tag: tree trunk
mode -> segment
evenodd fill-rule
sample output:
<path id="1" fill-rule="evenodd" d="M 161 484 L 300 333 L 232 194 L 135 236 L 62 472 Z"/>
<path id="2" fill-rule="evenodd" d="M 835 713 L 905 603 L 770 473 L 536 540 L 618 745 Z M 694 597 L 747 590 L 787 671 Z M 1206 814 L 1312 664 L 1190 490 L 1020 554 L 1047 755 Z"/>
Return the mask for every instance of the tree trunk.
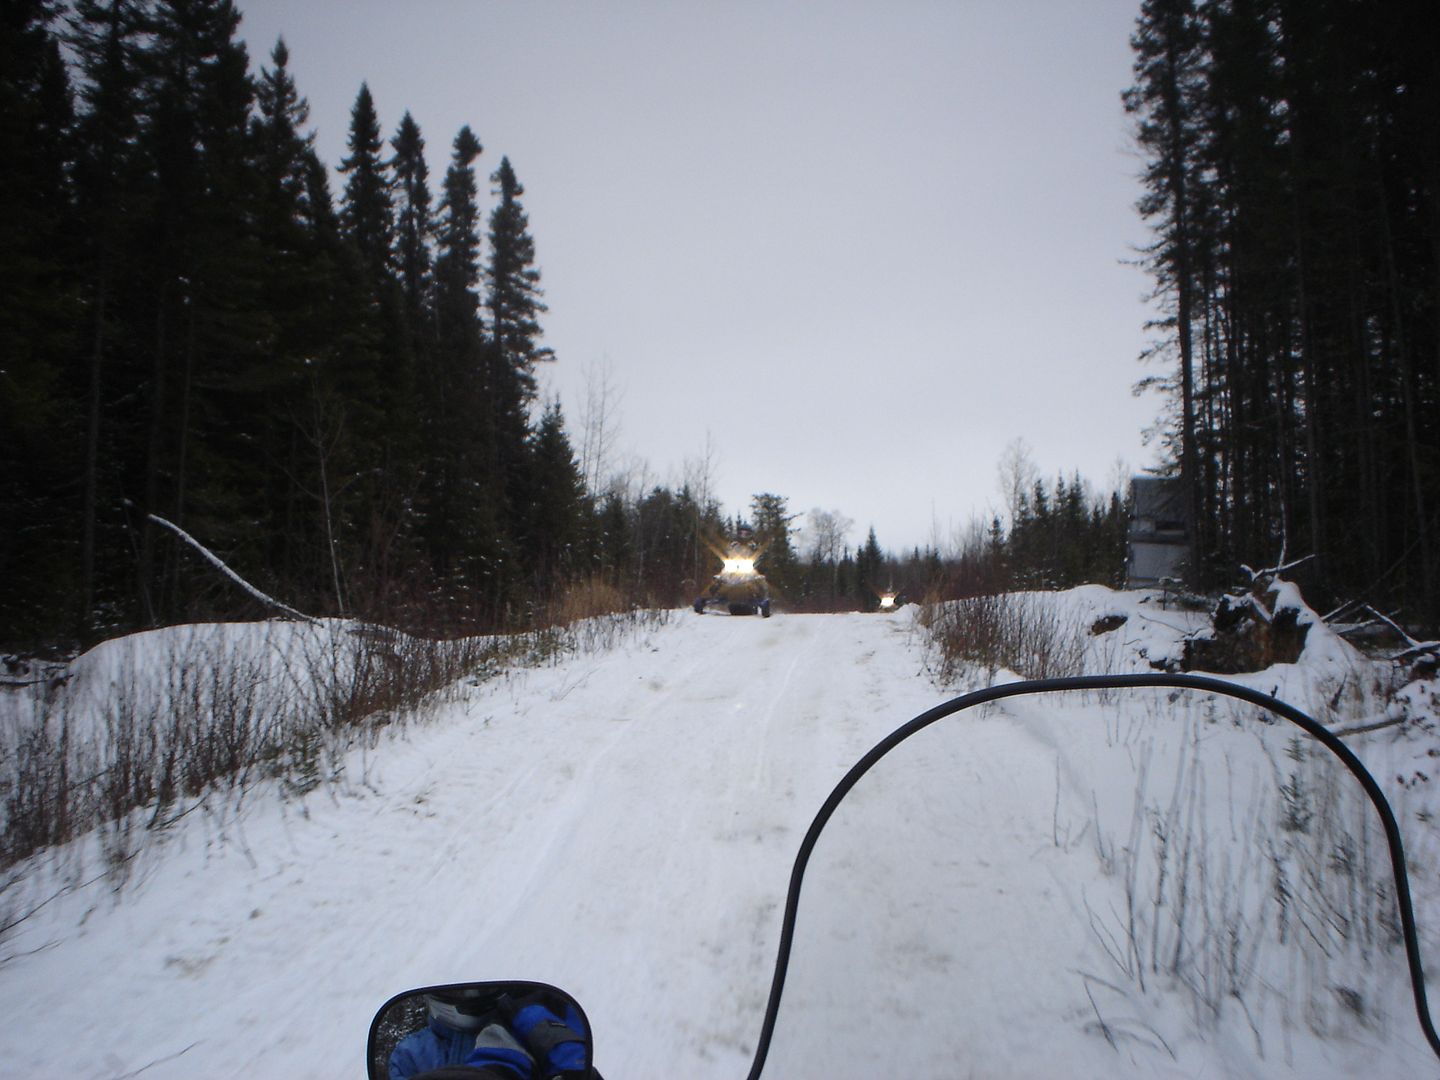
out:
<path id="1" fill-rule="evenodd" d="M 95 559 L 98 486 L 100 418 L 102 395 L 101 384 L 105 343 L 105 323 L 108 294 L 108 274 L 102 269 L 97 286 L 91 354 L 83 486 L 81 562 L 82 601 L 81 608 L 81 641 L 88 645 L 94 641 L 97 630 L 95 604 Z"/>

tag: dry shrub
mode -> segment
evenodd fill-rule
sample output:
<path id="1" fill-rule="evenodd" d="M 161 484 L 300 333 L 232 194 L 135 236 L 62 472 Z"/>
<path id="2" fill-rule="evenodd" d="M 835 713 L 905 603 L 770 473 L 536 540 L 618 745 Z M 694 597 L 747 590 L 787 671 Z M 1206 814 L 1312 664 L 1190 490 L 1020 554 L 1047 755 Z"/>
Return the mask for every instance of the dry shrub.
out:
<path id="1" fill-rule="evenodd" d="M 1325 747 L 1294 734 L 1277 754 L 1265 720 L 1257 728 L 1237 709 L 1230 720 L 1236 730 L 1251 730 L 1271 771 L 1246 769 L 1258 761 L 1237 746 L 1222 749 L 1215 722 L 1195 714 L 1214 705 L 1187 697 L 1154 708 L 1153 717 L 1168 727 L 1180 721 L 1187 728 L 1177 761 L 1152 771 L 1150 736 L 1128 748 L 1138 761 L 1134 808 L 1127 839 L 1110 838 L 1097 810 L 1091 823 L 1098 857 L 1120 877 L 1125 893 L 1124 905 L 1090 913 L 1092 931 L 1117 968 L 1144 994 L 1153 979 L 1190 997 L 1198 1017 L 1214 1024 L 1232 1007 L 1242 1011 L 1261 1051 L 1262 1033 L 1253 1020 L 1278 1003 L 1286 1024 L 1296 1019 L 1322 1038 L 1369 1024 L 1384 995 L 1383 973 L 1394 970 L 1403 941 L 1394 899 L 1395 884 L 1380 822 L 1358 782 Z M 1230 807 L 1223 817 L 1211 811 L 1218 791 Z M 1171 775 L 1175 786 L 1149 785 L 1152 774 Z M 1216 825 L 1228 816 L 1230 831 Z"/>
<path id="2" fill-rule="evenodd" d="M 930 645 L 936 655 L 939 678 L 945 682 L 954 682 L 972 669 L 982 669 L 987 683 L 992 681 L 999 670 L 1008 669 L 1025 678 L 1038 679 L 1081 674 L 1085 641 L 1082 629 L 1063 620 L 1055 604 L 1039 595 L 1004 593 L 922 605 L 917 620 L 930 634 Z"/>
<path id="3" fill-rule="evenodd" d="M 592 576 L 586 579 L 571 583 L 561 594 L 551 601 L 547 613 L 547 624 L 553 626 L 564 626 L 588 619 L 629 611 L 631 607 L 617 587 L 598 576 Z"/>
<path id="4" fill-rule="evenodd" d="M 94 828 L 124 821 L 137 809 L 150 807 L 152 828 L 164 821 L 171 806 L 221 788 L 243 790 L 257 777 L 281 778 L 291 790 L 307 791 L 322 779 L 320 756 L 332 758 L 331 776 L 354 734 L 415 717 L 461 680 L 489 675 L 516 653 L 521 644 L 506 638 L 425 639 L 365 624 L 348 624 L 314 635 L 302 649 L 286 652 L 192 639 L 177 641 L 153 671 L 143 672 L 127 661 L 97 701 L 64 688 L 54 692 L 38 686 L 11 701 L 6 730 L 0 731 L 0 871 L 47 847 L 66 842 Z"/>
<path id="5" fill-rule="evenodd" d="M 0 875 L 47 847 L 63 844 L 95 828 L 113 828 L 129 854 L 141 838 L 123 836 L 137 810 L 146 810 L 150 829 L 162 828 L 188 805 L 223 789 L 241 794 L 257 779 L 277 779 L 288 793 L 302 793 L 343 776 L 346 752 L 358 743 L 373 745 L 381 728 L 429 715 L 439 702 L 512 666 L 544 664 L 578 653 L 603 651 L 666 623 L 668 611 L 633 609 L 605 582 L 595 578 L 571 587 L 551 609 L 554 625 L 522 634 L 436 638 L 406 634 L 388 627 L 358 622 L 319 624 L 294 647 L 199 634 L 174 638 L 167 653 L 145 670 L 129 660 L 116 671 L 97 702 L 64 685 L 37 684 L 15 692 L 0 717 Z"/>

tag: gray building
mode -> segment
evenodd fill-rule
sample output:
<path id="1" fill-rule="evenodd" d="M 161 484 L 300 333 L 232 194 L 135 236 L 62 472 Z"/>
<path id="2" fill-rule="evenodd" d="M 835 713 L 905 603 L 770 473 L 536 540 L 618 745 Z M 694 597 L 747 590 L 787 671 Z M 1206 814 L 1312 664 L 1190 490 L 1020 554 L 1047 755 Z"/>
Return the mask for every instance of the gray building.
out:
<path id="1" fill-rule="evenodd" d="M 1128 531 L 1126 572 L 1127 588 L 1142 588 L 1182 580 L 1186 574 L 1191 538 L 1186 504 L 1180 479 L 1137 477 L 1131 481 L 1132 508 Z"/>

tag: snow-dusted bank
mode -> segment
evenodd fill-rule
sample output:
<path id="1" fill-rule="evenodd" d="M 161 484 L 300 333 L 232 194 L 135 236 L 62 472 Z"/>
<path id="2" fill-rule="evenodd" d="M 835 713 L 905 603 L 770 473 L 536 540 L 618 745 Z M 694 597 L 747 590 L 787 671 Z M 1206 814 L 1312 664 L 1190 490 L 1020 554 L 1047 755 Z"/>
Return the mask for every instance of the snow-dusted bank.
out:
<path id="1" fill-rule="evenodd" d="M 572 990 L 594 1021 L 597 1065 L 607 1077 L 744 1077 L 769 986 L 785 886 L 797 844 L 825 795 L 855 759 L 890 730 L 966 686 L 936 687 L 922 634 L 906 612 L 888 616 L 677 617 L 626 636 L 612 648 L 457 686 L 425 722 L 394 727 L 328 764 L 329 781 L 305 791 L 279 777 L 197 802 L 131 852 L 120 888 L 95 835 L 35 859 L 0 904 L 22 919 L 0 943 L 0 1074 L 20 1076 L 362 1076 L 369 1016 L 390 993 L 418 984 L 484 978 L 538 978 Z M 867 1075 L 909 1063 L 933 1075 L 1337 1076 L 1433 1074 L 1384 912 L 1379 848 L 1341 775 L 1250 710 L 1206 699 L 1148 695 L 1017 702 L 939 724 L 898 750 L 855 790 L 815 854 L 773 1057 L 774 1076 Z M 1092 586 L 1048 599 L 1083 637 L 1086 670 L 1139 671 L 1171 654 L 1197 617 Z M 1390 791 L 1405 830 L 1428 955 L 1436 955 L 1436 854 L 1426 783 L 1415 780 L 1430 747 L 1408 724 L 1356 738 L 1355 747 Z M 1239 678 L 1340 725 L 1382 710 L 1378 671 L 1318 627 L 1298 662 Z M 161 635 L 108 646 L 115 671 L 165 671 Z"/>

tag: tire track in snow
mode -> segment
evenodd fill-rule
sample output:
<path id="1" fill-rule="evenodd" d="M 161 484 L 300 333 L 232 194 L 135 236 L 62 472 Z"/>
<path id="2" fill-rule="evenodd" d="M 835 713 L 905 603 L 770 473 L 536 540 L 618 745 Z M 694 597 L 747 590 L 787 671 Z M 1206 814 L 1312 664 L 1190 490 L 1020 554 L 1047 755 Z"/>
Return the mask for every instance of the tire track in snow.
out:
<path id="1" fill-rule="evenodd" d="M 52 946 L 16 960 L 0 981 L 0 1007 L 10 1021 L 0 1051 L 24 1075 L 92 1075 L 98 1060 L 90 1041 L 73 1039 L 75 988 L 104 1011 L 104 1069 L 120 1074 L 150 1065 L 147 1077 L 337 1074 L 358 1065 L 371 1009 L 403 986 L 465 978 L 526 977 L 555 981 L 576 991 L 601 1033 L 599 1066 L 608 1075 L 740 1076 L 756 1031 L 794 845 L 850 749 L 920 710 L 899 706 L 888 716 L 853 708 L 878 670 L 909 680 L 915 665 L 882 622 L 843 616 L 784 616 L 770 621 L 680 616 L 675 623 L 615 651 L 485 684 L 430 722 L 395 733 L 347 767 L 368 784 L 283 800 L 257 788 L 226 832 L 245 835 L 248 854 L 222 841 L 200 815 L 176 823 L 143 888 L 112 901 L 102 884 L 56 900 L 17 942 Z M 912 693 L 921 708 L 937 696 L 923 685 Z"/>

